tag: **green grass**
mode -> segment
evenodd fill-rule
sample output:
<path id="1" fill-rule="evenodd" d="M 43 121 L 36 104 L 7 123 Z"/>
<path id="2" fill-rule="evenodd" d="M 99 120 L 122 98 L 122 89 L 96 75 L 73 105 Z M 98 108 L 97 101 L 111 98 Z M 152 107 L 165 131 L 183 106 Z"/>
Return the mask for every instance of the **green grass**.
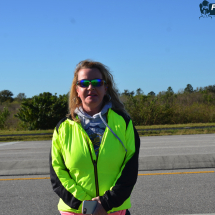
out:
<path id="1" fill-rule="evenodd" d="M 50 140 L 52 139 L 52 135 L 42 135 L 38 136 L 15 136 L 9 137 L 11 136 L 4 137 L 0 137 L 0 142 L 8 142 L 23 141 L 39 141 L 46 140 Z"/>
<path id="2" fill-rule="evenodd" d="M 20 134 L 29 134 L 48 133 L 52 133 L 49 135 L 27 136 L 8 136 L 2 137 L 0 136 L 0 142 L 4 142 L 23 141 L 32 141 L 47 140 L 51 140 L 52 138 L 53 129 L 48 129 L 50 130 L 40 130 L 26 131 L 6 130 L 0 130 L 0 135 Z M 215 133 L 215 128 L 198 128 L 196 129 L 180 129 L 160 130 L 139 131 L 138 132 L 140 136 L 154 136 L 173 135 L 178 135 L 199 134 L 208 134 Z M 215 123 L 193 123 L 191 124 L 183 124 L 165 125 L 161 125 L 141 126 L 135 126 L 137 130 L 138 129 L 146 129 L 167 128 L 175 128 L 194 127 L 198 127 L 215 126 Z"/>
<path id="3" fill-rule="evenodd" d="M 199 129 L 182 129 L 166 130 L 156 130 L 142 131 L 138 131 L 139 135 L 142 136 L 156 136 L 173 135 L 182 135 L 205 134 L 210 134 L 215 133 L 215 128 L 201 128 L 203 129 L 197 128 Z"/>
<path id="4" fill-rule="evenodd" d="M 191 127 L 200 127 L 215 126 L 215 123 L 189 123 L 187 124 L 175 124 L 159 125 L 155 125 L 139 126 L 135 126 L 137 130 L 138 129 L 147 129 L 162 128 L 176 128 Z"/>
<path id="5" fill-rule="evenodd" d="M 25 131 L 7 130 L 0 130 L 0 135 L 5 135 L 20 134 L 33 134 L 46 133 L 50 133 L 50 135 L 46 135 L 28 136 L 6 136 L 2 137 L 0 136 L 0 142 L 5 142 L 22 141 L 33 141 L 46 140 L 50 140 L 52 139 L 53 129 L 48 129 L 50 130 L 39 130 Z"/>
<path id="6" fill-rule="evenodd" d="M 174 135 L 179 135 L 204 134 L 208 134 L 215 133 L 215 128 L 195 128 L 191 129 L 183 129 L 157 130 L 142 131 L 138 131 L 139 135 L 142 136 L 155 136 Z M 135 126 L 137 130 L 138 129 L 150 129 L 169 128 L 175 128 L 198 127 L 202 127 L 215 126 L 215 123 L 190 123 L 188 124 L 175 124 L 169 125 L 171 124 L 165 125 L 160 125 L 142 126 Z"/>
<path id="7" fill-rule="evenodd" d="M 0 135 L 4 135 L 17 134 L 31 134 L 46 133 L 53 133 L 54 129 L 51 129 L 47 130 L 29 130 L 31 131 L 27 130 L 23 131 L 9 130 L 0 130 Z"/>

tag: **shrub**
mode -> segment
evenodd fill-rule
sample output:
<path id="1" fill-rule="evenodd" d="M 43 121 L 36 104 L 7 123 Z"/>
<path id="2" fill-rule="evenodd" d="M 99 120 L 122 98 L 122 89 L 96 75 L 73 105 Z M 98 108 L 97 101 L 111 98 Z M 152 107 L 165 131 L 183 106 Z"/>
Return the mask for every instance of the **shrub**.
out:
<path id="1" fill-rule="evenodd" d="M 5 127 L 5 122 L 8 117 L 10 114 L 10 113 L 7 108 L 4 107 L 3 111 L 0 110 L 0 129 L 4 129 Z"/>
<path id="2" fill-rule="evenodd" d="M 130 115 L 135 125 L 171 124 L 188 123 L 200 123 L 215 122 L 215 94 L 210 92 L 196 92 L 190 93 L 176 94 L 166 91 L 168 92 L 161 92 L 156 96 L 152 96 L 138 95 L 134 96 L 130 95 L 121 97 L 126 109 Z"/>
<path id="3" fill-rule="evenodd" d="M 67 114 L 68 106 L 67 104 L 68 102 L 67 96 L 65 95 L 57 97 L 55 93 L 55 96 L 48 92 L 45 92 L 38 95 L 28 99 L 25 99 L 21 104 L 21 106 L 18 112 L 15 116 L 15 117 L 19 118 L 22 122 L 22 126 L 27 129 L 29 130 L 44 129 L 53 129 L 61 118 L 62 118 Z"/>

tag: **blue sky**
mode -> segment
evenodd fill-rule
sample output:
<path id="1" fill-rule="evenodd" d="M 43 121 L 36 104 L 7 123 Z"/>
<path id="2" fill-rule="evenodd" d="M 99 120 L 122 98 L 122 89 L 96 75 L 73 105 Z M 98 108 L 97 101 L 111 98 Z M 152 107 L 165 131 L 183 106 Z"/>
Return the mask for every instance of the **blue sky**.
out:
<path id="1" fill-rule="evenodd" d="M 178 1 L 162 0 L 147 1 L 139 0 L 46 0 L 31 1 L 27 0 L 9 0 L 0 2 L 0 91 L 6 89 L 12 91 L 15 97 L 18 93 L 25 93 L 28 98 L 40 93 L 45 92 L 64 94 L 69 91 L 72 81 L 74 69 L 77 63 L 85 59 L 92 59 L 101 62 L 109 67 L 113 74 L 118 88 L 122 93 L 125 89 L 132 91 L 141 88 L 146 95 L 151 91 L 158 92 L 167 90 L 170 85 L 175 92 L 186 87 L 187 84 L 191 84 L 193 88 L 206 86 L 215 84 L 215 50 L 214 46 L 215 30 L 215 17 L 198 19 L 200 15 L 199 5 L 203 0 Z"/>

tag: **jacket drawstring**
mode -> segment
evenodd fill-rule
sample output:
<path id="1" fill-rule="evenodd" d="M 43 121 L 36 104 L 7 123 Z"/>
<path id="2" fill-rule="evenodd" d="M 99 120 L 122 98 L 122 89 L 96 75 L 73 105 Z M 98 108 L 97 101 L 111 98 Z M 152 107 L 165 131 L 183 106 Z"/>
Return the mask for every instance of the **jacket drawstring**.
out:
<path id="1" fill-rule="evenodd" d="M 124 145 L 120 138 L 114 133 L 114 132 L 108 125 L 102 117 L 101 112 L 99 112 L 99 115 L 104 124 L 106 125 L 116 138 L 120 141 L 124 148 L 127 154 L 127 150 Z"/>

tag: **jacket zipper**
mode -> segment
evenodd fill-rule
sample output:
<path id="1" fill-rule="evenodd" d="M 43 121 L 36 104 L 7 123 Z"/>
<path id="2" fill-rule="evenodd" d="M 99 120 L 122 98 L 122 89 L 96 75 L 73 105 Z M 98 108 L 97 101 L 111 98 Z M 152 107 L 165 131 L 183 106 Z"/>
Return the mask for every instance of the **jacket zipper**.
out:
<path id="1" fill-rule="evenodd" d="M 98 160 L 98 155 L 96 160 L 94 160 L 92 154 L 88 140 L 88 136 L 85 131 L 86 130 L 82 131 L 85 135 L 86 137 L 87 143 L 91 158 L 94 168 L 95 183 L 96 187 L 96 196 L 99 196 L 99 188 L 98 177 L 97 164 Z"/>
<path id="2" fill-rule="evenodd" d="M 90 147 L 88 141 L 87 142 L 88 147 L 90 154 L 91 158 L 94 168 L 95 183 L 96 187 L 96 196 L 99 196 L 99 190 L 98 177 L 97 166 L 98 156 L 96 160 L 93 160 L 93 159 Z"/>
<path id="3" fill-rule="evenodd" d="M 94 160 L 93 159 L 94 171 L 95 177 L 96 191 L 96 196 L 99 196 L 99 188 L 98 179 L 97 166 L 97 159 L 96 161 Z"/>

